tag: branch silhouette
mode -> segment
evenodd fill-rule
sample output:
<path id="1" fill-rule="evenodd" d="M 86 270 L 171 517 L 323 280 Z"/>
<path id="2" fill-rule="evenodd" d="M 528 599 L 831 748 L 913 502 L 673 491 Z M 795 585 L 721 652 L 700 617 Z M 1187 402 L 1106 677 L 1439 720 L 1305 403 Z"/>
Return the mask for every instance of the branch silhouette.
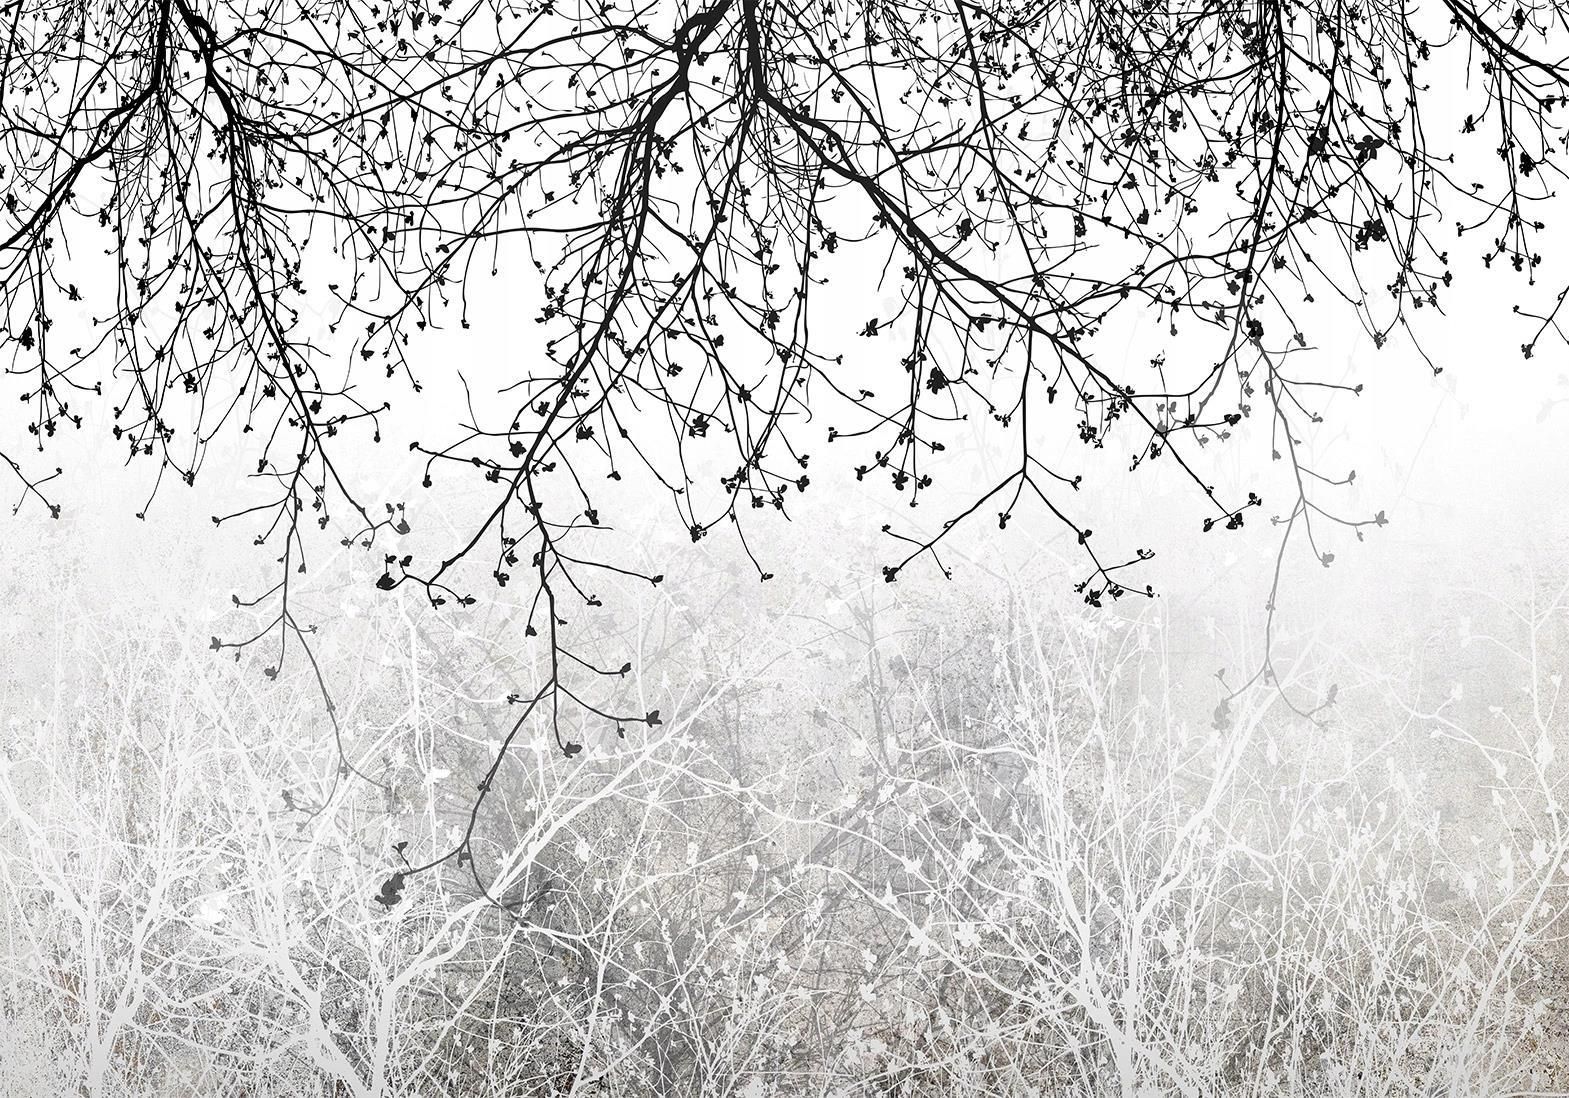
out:
<path id="1" fill-rule="evenodd" d="M 660 583 L 608 549 L 607 481 L 665 495 L 692 541 L 732 529 L 765 581 L 770 574 L 748 539 L 752 510 L 782 512 L 834 467 L 811 451 L 830 444 L 845 475 L 882 478 L 913 508 L 953 466 L 944 456 L 960 425 L 979 420 L 1009 459 L 995 483 L 956 486 L 964 500 L 930 535 L 892 529 L 888 582 L 938 553 L 955 529 L 1029 514 L 1072 533 L 1085 561 L 1075 589 L 1092 605 L 1154 591 L 1134 577 L 1153 549 L 1102 548 L 1145 532 L 1088 528 L 1083 469 L 1047 456 L 1061 438 L 1124 456 L 1129 472 L 1160 463 L 1187 487 L 1203 530 L 1238 529 L 1264 496 L 1225 497 L 1212 486 L 1209 454 L 1256 422 L 1292 486 L 1270 520 L 1327 566 L 1329 530 L 1384 525 L 1333 502 L 1355 474 L 1317 468 L 1306 443 L 1333 398 L 1362 391 L 1315 374 L 1307 328 L 1340 317 L 1381 346 L 1443 300 L 1455 279 L 1448 225 L 1505 276 L 1521 275 L 1526 358 L 1560 331 L 1561 291 L 1532 306 L 1545 223 L 1534 215 L 1562 177 L 1565 27 L 1558 6 L 1267 0 L 1255 5 L 926 0 L 576 2 L 296 0 L 17 0 L 4 9 L 0 256 L 5 361 L 37 452 L 99 400 L 126 459 L 151 466 L 151 496 L 171 479 L 194 485 L 211 447 L 258 446 L 255 481 L 214 524 L 244 523 L 278 560 L 277 581 L 241 604 L 264 610 L 258 633 L 212 644 L 235 653 L 266 644 L 268 676 L 311 637 L 290 597 L 309 560 L 311 526 L 384 555 L 381 589 L 415 588 L 436 605 L 474 606 L 488 584 L 531 590 L 527 628 L 551 654 L 543 681 L 519 688 L 520 716 L 479 790 L 476 813 L 520 729 L 543 720 L 563 752 L 659 717 L 625 710 L 615 690 L 632 665 L 602 665 L 573 633 L 607 579 Z M 378 441 L 393 404 L 425 400 L 421 334 L 468 315 L 467 287 L 505 268 L 543 284 L 537 338 L 459 423 L 429 422 L 415 442 L 426 490 L 474 477 L 491 495 L 482 515 L 432 559 L 407 551 L 409 503 L 369 501 L 344 440 Z M 25 504 L 59 515 L 44 475 L 14 449 L 3 457 Z M 1125 353 L 1130 330 L 1161 346 L 1148 356 Z"/>

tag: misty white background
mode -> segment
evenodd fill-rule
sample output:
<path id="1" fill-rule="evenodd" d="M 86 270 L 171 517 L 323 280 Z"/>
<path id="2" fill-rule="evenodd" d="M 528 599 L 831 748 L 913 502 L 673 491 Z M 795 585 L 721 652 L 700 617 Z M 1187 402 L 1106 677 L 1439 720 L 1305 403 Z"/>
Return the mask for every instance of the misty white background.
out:
<path id="1" fill-rule="evenodd" d="M 1523 278 L 1461 260 L 1446 316 L 1413 314 L 1424 347 L 1444 372 L 1436 378 L 1399 334 L 1379 351 L 1341 309 L 1338 324 L 1309 334 L 1314 376 L 1366 387 L 1360 396 L 1334 395 L 1306 448 L 1326 473 L 1357 472 L 1354 488 L 1323 491 L 1318 499 L 1358 518 L 1384 509 L 1390 521 L 1358 542 L 1348 531 L 1321 525 L 1335 564 L 1321 567 L 1299 537 L 1286 554 L 1281 605 L 1283 635 L 1312 634 L 1335 648 L 1406 646 L 1495 612 L 1488 600 L 1520 598 L 1530 585 L 1569 577 L 1569 363 L 1550 342 L 1530 361 L 1518 349 L 1533 327 L 1508 309 L 1523 289 Z M 48 487 L 65 512 L 53 522 L 31 501 L 0 521 L 0 547 L 10 568 L 38 597 L 0 610 L 0 636 L 21 645 L 50 613 L 52 594 L 69 589 L 87 604 L 135 604 L 188 613 L 194 623 L 221 621 L 231 592 L 268 584 L 274 551 L 249 544 L 258 527 L 240 521 L 215 530 L 209 516 L 258 501 L 264 488 L 244 475 L 255 454 L 216 443 L 195 489 L 168 480 L 139 521 L 153 484 L 151 463 L 127 464 L 109 436 L 109 400 L 79 403 L 86 422 L 34 453 L 10 402 L 6 407 L 8 451 L 35 470 L 61 465 L 66 474 Z M 1281 463 L 1270 463 L 1265 417 L 1256 416 L 1227 443 L 1199 455 L 1199 466 L 1225 494 L 1258 490 L 1265 500 L 1242 531 L 1200 532 L 1195 495 L 1165 468 L 1150 465 L 1128 475 L 1104 457 L 1080 494 L 1068 497 L 1107 553 L 1148 545 L 1158 556 L 1129 578 L 1155 585 L 1159 614 L 1191 635 L 1194 647 L 1216 657 L 1256 640 L 1280 535 L 1265 519 L 1290 506 Z M 532 322 L 533 290 L 514 265 L 471 291 L 473 329 L 427 333 L 411 350 L 427 394 L 397 393 L 381 447 L 346 438 L 338 460 L 365 501 L 406 500 L 416 532 L 462 527 L 488 500 L 476 478 L 442 475 L 436 492 L 421 492 L 422 464 L 406 451 L 408 439 L 448 439 L 463 416 L 459 371 L 480 403 L 539 357 L 540 328 Z M 966 498 L 1002 476 L 1016 444 L 989 424 L 974 424 L 968 444 L 951 445 L 935 491 L 914 511 L 876 475 L 858 484 L 850 468 L 866 456 L 845 443 L 821 444 L 833 411 L 824 409 L 819 423 L 794 428 L 813 455 L 813 489 L 791 499 L 789 519 L 770 511 L 746 513 L 748 535 L 767 567 L 808 549 L 822 569 L 852 583 L 879 583 L 877 567 L 904 555 L 878 528 L 928 534 Z M 1070 586 L 1083 572 L 1072 538 L 1038 510 L 1022 511 L 1004 532 L 984 513 L 954 532 L 941 551 L 955 578 L 984 598 L 1023 578 L 1041 598 L 1078 602 Z M 671 504 L 635 482 L 605 509 L 619 531 L 679 555 L 690 549 Z M 339 551 L 339 529 L 309 537 L 313 579 L 355 566 L 365 573 L 364 598 L 373 599 L 376 552 Z M 1075 438 L 1044 438 L 1035 444 L 1072 472 L 1091 458 Z M 886 596 L 945 581 L 929 560 L 908 569 Z M 733 535 L 721 527 L 703 543 L 702 555 L 745 560 Z M 1117 462 L 1132 445 L 1131 433 L 1108 445 Z"/>

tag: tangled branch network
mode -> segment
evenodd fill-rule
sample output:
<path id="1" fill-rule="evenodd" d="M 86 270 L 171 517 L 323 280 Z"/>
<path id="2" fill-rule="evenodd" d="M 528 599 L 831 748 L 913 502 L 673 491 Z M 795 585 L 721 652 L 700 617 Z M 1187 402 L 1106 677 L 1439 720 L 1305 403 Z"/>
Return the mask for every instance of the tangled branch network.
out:
<path id="1" fill-rule="evenodd" d="M 1560 339 L 1561 288 L 1534 304 L 1545 203 L 1563 172 L 1566 10 L 1552 2 L 1274 0 L 1176 3 L 925 0 L 543 0 L 15 0 L 3 9 L 4 70 L 0 77 L 0 303 L 5 367 L 37 450 L 95 416 L 157 486 L 196 480 L 213 446 L 255 449 L 255 481 L 215 523 L 248 523 L 279 558 L 276 584 L 260 594 L 261 632 L 214 647 L 275 646 L 268 674 L 309 637 L 290 599 L 316 527 L 385 554 L 380 588 L 415 587 L 436 604 L 472 605 L 490 583 L 531 590 L 527 631 L 549 650 L 548 670 L 518 694 L 518 730 L 545 721 L 562 750 L 660 718 L 613 701 L 631 665 L 604 665 L 569 634 L 607 582 L 661 582 L 608 551 L 606 501 L 626 490 L 666 492 L 691 539 L 734 530 L 765 580 L 767 561 L 747 543 L 748 511 L 787 511 L 820 473 L 811 451 L 829 442 L 857 478 L 885 478 L 912 506 L 931 494 L 955 432 L 984 425 L 1007 460 L 995 482 L 968 486 L 931 536 L 897 532 L 885 579 L 931 564 L 954 529 L 1027 514 L 1070 531 L 1084 556 L 1077 589 L 1092 605 L 1152 590 L 1132 577 L 1151 549 L 1106 550 L 1082 518 L 1086 474 L 1051 455 L 1063 437 L 1181 480 L 1205 529 L 1236 529 L 1263 498 L 1216 490 L 1209 456 L 1230 437 L 1262 439 L 1294 488 L 1270 517 L 1321 561 L 1328 530 L 1384 524 L 1335 506 L 1348 474 L 1316 467 L 1302 443 L 1344 384 L 1315 372 L 1308 329 L 1353 318 L 1379 346 L 1445 299 L 1461 254 L 1520 282 L 1523 354 Z M 372 500 L 345 443 L 380 442 L 394 405 L 422 402 L 428 329 L 467 324 L 475 275 L 507 268 L 538 284 L 537 340 L 519 340 L 464 422 L 426 422 L 413 443 L 428 490 L 476 477 L 490 504 L 436 554 L 409 552 L 406 504 Z M 56 471 L 12 442 L 4 463 L 24 506 L 56 513 Z M 1141 331 L 1151 353 L 1126 354 L 1129 331 Z M 870 278 L 884 297 L 844 294 Z"/>

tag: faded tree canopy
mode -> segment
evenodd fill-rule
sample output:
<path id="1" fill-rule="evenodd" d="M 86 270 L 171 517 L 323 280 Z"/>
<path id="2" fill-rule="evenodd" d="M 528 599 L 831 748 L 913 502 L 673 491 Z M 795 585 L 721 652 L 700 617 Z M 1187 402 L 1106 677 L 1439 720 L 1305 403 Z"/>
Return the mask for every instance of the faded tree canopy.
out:
<path id="1" fill-rule="evenodd" d="M 1453 267 L 1518 279 L 1517 339 L 1527 356 L 1558 335 L 1559 288 L 1532 291 L 1546 200 L 1562 177 L 1567 37 L 1560 4 L 1262 2 L 1236 3 L 722 0 L 631 3 L 320 0 L 16 0 L 4 8 L 0 242 L 5 368 L 32 437 L 3 440 L 21 506 L 55 510 L 50 439 L 82 424 L 89 404 L 154 485 L 197 480 L 210 447 L 262 446 L 253 484 L 224 486 L 236 505 L 214 521 L 248 524 L 282 564 L 259 638 L 280 648 L 268 671 L 305 639 L 288 597 L 318 527 L 383 555 L 382 588 L 417 587 L 437 604 L 471 604 L 491 582 L 534 591 L 529 631 L 549 641 L 553 670 L 518 696 L 573 753 L 588 727 L 659 719 L 603 709 L 604 681 L 627 673 L 577 654 L 564 626 L 595 605 L 606 570 L 628 571 L 595 547 L 607 477 L 664 492 L 694 542 L 717 529 L 748 539 L 756 511 L 788 511 L 796 494 L 844 476 L 885 481 L 913 505 L 945 474 L 945 437 L 983 421 L 1010 470 L 919 536 L 893 528 L 884 577 L 940 562 L 941 538 L 961 524 L 1063 523 L 1083 548 L 1078 590 L 1092 604 L 1137 592 L 1144 531 L 1086 529 L 1079 504 L 1095 483 L 1042 451 L 1063 435 L 1185 483 L 1203 528 L 1239 527 L 1261 497 L 1221 498 L 1205 462 L 1248 419 L 1297 488 L 1263 510 L 1327 564 L 1321 528 L 1383 523 L 1335 509 L 1345 470 L 1315 469 L 1299 445 L 1341 385 L 1316 374 L 1310 319 L 1361 324 L 1379 345 L 1443 303 Z M 422 485 L 408 484 L 404 504 L 368 500 L 345 440 L 378 440 L 388 408 L 422 401 L 422 379 L 451 371 L 429 330 L 469 324 L 465 293 L 493 273 L 544 288 L 539 314 L 501 317 L 513 353 L 479 380 L 470 421 L 426 424 L 415 444 L 434 492 L 468 477 L 490 486 L 490 509 L 429 559 L 399 548 Z M 1134 329 L 1153 352 L 1126 353 Z"/>

